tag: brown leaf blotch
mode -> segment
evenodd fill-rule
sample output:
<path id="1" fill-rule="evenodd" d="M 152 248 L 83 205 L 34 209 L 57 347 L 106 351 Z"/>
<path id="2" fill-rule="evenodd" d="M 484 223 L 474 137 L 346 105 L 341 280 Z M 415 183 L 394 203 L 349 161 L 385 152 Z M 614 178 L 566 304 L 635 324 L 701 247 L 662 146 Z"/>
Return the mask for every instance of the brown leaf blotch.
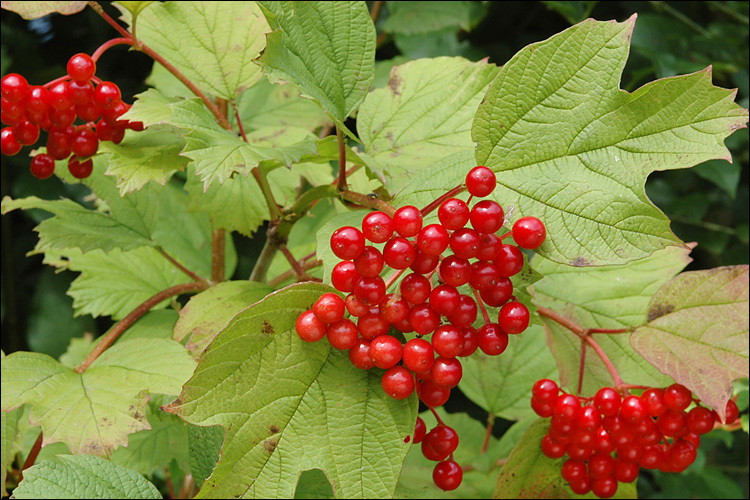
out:
<path id="1" fill-rule="evenodd" d="M 275 333 L 275 330 L 271 324 L 268 320 L 264 320 L 263 323 L 261 330 L 263 334 L 271 335 Z"/>
<path id="2" fill-rule="evenodd" d="M 400 86 L 402 81 L 400 77 L 393 75 L 390 79 L 388 83 L 388 86 L 391 91 L 394 95 L 400 95 L 400 92 L 397 90 Z"/>
<path id="3" fill-rule="evenodd" d="M 575 267 L 586 267 L 591 265 L 591 262 L 583 257 L 579 256 L 570 262 L 571 265 Z"/>
<path id="4" fill-rule="evenodd" d="M 675 306 L 671 304 L 656 304 L 650 308 L 648 312 L 647 321 L 650 322 L 660 317 L 670 313 L 675 309 Z"/>
<path id="5" fill-rule="evenodd" d="M 270 434 L 275 434 L 279 432 L 280 432 L 280 428 L 273 424 L 269 426 L 269 431 L 272 433 Z"/>
<path id="6" fill-rule="evenodd" d="M 263 448 L 270 454 L 274 451 L 278 443 L 278 439 L 274 439 L 270 438 L 265 440 L 262 443 Z"/>

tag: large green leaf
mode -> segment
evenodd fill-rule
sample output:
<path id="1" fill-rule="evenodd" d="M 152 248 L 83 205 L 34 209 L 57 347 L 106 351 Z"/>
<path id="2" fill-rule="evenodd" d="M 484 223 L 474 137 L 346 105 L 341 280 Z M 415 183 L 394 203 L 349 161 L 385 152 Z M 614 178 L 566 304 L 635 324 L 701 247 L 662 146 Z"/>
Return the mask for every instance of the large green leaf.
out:
<path id="1" fill-rule="evenodd" d="M 670 247 L 656 252 L 652 256 L 623 265 L 585 268 L 578 268 L 556 263 L 537 255 L 532 259 L 531 266 L 545 277 L 531 287 L 535 304 L 552 310 L 584 328 L 619 329 L 644 325 L 649 302 L 654 293 L 690 262 L 687 250 L 677 247 Z M 669 384 L 670 380 L 633 351 L 627 334 L 599 334 L 594 337 L 627 383 L 661 387 Z M 548 343 L 557 361 L 562 386 L 573 392 L 578 384 L 581 341 L 578 336 L 548 318 L 543 318 L 549 337 Z M 613 385 L 612 377 L 599 357 L 590 348 L 586 353 L 586 361 L 581 394 L 591 396 L 601 387 Z"/>
<path id="2" fill-rule="evenodd" d="M 93 499 L 119 498 L 138 499 L 161 499 L 162 497 L 155 486 L 135 471 L 96 456 L 86 455 L 59 455 L 49 460 L 46 460 L 24 471 L 24 479 L 13 492 L 13 497 L 21 499 L 54 499 L 58 498 Z"/>
<path id="3" fill-rule="evenodd" d="M 393 495 L 404 457 L 409 447 L 403 439 L 413 431 L 417 405 L 416 395 L 400 402 L 385 395 L 380 384 L 381 370 L 364 371 L 352 366 L 346 353 L 332 349 L 327 342 L 305 343 L 293 330 L 298 315 L 310 307 L 322 293 L 333 290 L 328 286 L 308 283 L 291 286 L 274 293 L 236 315 L 204 353 L 193 377 L 185 386 L 179 398 L 164 409 L 177 414 L 190 423 L 203 426 L 220 425 L 226 429 L 226 438 L 219 462 L 199 493 L 198 497 L 292 497 L 301 471 L 320 467 L 327 475 L 337 497 L 384 497 Z"/>
<path id="4" fill-rule="evenodd" d="M 203 91 L 228 100 L 234 99 L 243 90 L 250 87 L 262 77 L 260 68 L 250 62 L 262 51 L 265 44 L 264 35 L 270 29 L 256 2 L 227 1 L 223 2 L 175 2 L 155 3 L 138 16 L 137 35 L 139 40 L 145 43 L 163 57 Z"/>
<path id="5" fill-rule="evenodd" d="M 18 14 L 25 19 L 30 20 L 43 17 L 54 13 L 58 13 L 64 15 L 69 15 L 77 13 L 83 10 L 87 6 L 88 2 L 84 1 L 4 1 L 2 4 L 2 9 L 10 10 Z"/>
<path id="6" fill-rule="evenodd" d="M 230 281 L 219 283 L 192 297 L 188 303 L 180 310 L 180 317 L 173 330 L 173 339 L 180 342 L 187 339 L 187 347 L 195 358 L 199 357 L 216 335 L 238 311 L 260 300 L 274 289 L 263 283 L 247 281 Z"/>
<path id="7" fill-rule="evenodd" d="M 522 438 L 517 444 L 497 478 L 493 498 L 516 498 L 523 499 L 546 498 L 598 498 L 591 492 L 584 497 L 574 494 L 561 475 L 561 467 L 565 459 L 550 459 L 542 453 L 540 445 L 542 439 L 549 429 L 549 420 L 541 419 L 530 426 Z M 637 498 L 635 483 L 619 483 L 617 491 L 613 498 Z"/>
<path id="8" fill-rule="evenodd" d="M 282 2 L 260 2 L 271 26 L 274 31 L 267 35 L 267 46 L 258 60 L 271 82 L 282 83 L 291 83 L 299 87 L 302 95 L 318 102 L 326 113 L 341 127 L 345 129 L 344 121 L 361 104 L 373 81 L 376 38 L 376 32 L 365 2 L 347 1 L 313 1 L 303 2 L 286 1 Z"/>
<path id="9" fill-rule="evenodd" d="M 8 411 L 23 404 L 31 405 L 30 421 L 31 425 L 41 425 L 44 435 L 43 446 L 53 442 L 64 442 L 74 454 L 88 453 L 107 457 L 118 445 L 127 445 L 128 434 L 150 428 L 145 416 L 145 407 L 150 397 L 145 393 L 177 394 L 193 371 L 195 364 L 185 348 L 172 340 L 160 339 L 134 339 L 111 346 L 91 364 L 87 370 L 80 374 L 43 354 L 18 351 L 4 358 L 2 362 L 2 411 Z"/>
<path id="10" fill-rule="evenodd" d="M 748 376 L 748 344 L 750 326 L 748 320 L 748 265 L 717 268 L 680 274 L 661 287 L 648 304 L 648 323 L 631 334 L 632 347 L 642 356 L 661 371 L 687 387 L 705 404 L 714 408 L 723 418 L 728 400 L 732 394 L 732 382 L 736 379 Z"/>
<path id="11" fill-rule="evenodd" d="M 619 80 L 628 55 L 629 42 L 636 16 L 623 23 L 586 20 L 547 40 L 527 46 L 505 64 L 478 109 L 471 134 L 477 143 L 476 160 L 497 172 L 498 185 L 492 197 L 516 207 L 512 220 L 529 215 L 542 219 L 547 227 L 547 239 L 537 252 L 555 261 L 577 266 L 616 264 L 642 258 L 665 246 L 682 244 L 670 230 L 668 218 L 648 201 L 642 186 L 651 171 L 691 167 L 708 159 L 731 158 L 722 140 L 747 122 L 747 111 L 733 103 L 736 92 L 711 85 L 711 68 L 689 75 L 654 81 L 630 94 L 619 89 Z"/>
<path id="12" fill-rule="evenodd" d="M 489 412 L 509 420 L 520 420 L 534 415 L 530 406 L 531 388 L 536 381 L 542 378 L 556 379 L 555 360 L 546 345 L 544 332 L 541 327 L 533 325 L 519 335 L 511 335 L 506 351 L 498 356 L 488 356 L 479 351 L 469 357 L 461 359 L 463 367 L 463 376 L 459 385 L 462 392 L 475 403 Z"/>
<path id="13" fill-rule="evenodd" d="M 431 175 L 433 165 L 444 158 L 462 151 L 474 151 L 474 143 L 470 133 L 472 121 L 483 95 L 498 71 L 497 66 L 483 62 L 474 63 L 462 58 L 440 57 L 433 59 L 421 59 L 393 67 L 388 84 L 385 88 L 375 90 L 368 94 L 357 116 L 357 130 L 366 148 L 366 153 L 362 155 L 368 165 L 382 177 L 389 192 L 394 196 L 410 178 L 426 173 Z"/>

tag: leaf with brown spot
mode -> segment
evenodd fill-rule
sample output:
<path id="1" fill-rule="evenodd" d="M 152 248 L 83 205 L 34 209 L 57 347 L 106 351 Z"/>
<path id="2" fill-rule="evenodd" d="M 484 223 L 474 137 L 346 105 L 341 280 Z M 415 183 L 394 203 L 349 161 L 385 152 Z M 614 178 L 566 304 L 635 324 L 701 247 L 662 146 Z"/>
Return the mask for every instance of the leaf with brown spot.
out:
<path id="1" fill-rule="evenodd" d="M 53 13 L 58 13 L 64 15 L 71 15 L 82 11 L 87 5 L 88 1 L 3 1 L 0 3 L 2 8 L 19 14 L 23 19 L 30 20 L 40 18 Z"/>
<path id="2" fill-rule="evenodd" d="M 734 380 L 748 376 L 749 343 L 748 296 L 748 265 L 741 265 L 682 273 L 667 283 L 653 296 L 649 313 L 655 311 L 653 319 L 633 332 L 630 340 L 634 349 L 650 363 L 661 371 L 687 387 L 705 404 L 715 409 L 723 419 Z"/>

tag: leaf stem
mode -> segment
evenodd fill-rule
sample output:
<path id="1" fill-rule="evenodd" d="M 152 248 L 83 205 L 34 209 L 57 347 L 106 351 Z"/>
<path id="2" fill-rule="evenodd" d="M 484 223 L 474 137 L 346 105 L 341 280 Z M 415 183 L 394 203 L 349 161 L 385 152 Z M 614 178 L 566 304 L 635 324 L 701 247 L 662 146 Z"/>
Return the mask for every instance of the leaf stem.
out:
<path id="1" fill-rule="evenodd" d="M 465 185 L 460 185 L 454 188 L 453 188 L 433 201 L 425 207 L 420 211 L 423 217 L 425 216 L 437 208 L 445 201 L 451 198 L 465 190 Z"/>
<path id="2" fill-rule="evenodd" d="M 23 465 L 22 469 L 19 474 L 18 482 L 20 483 L 23 479 L 23 471 L 34 465 L 35 461 L 37 458 L 41 449 L 43 440 L 43 431 L 41 431 L 37 439 L 31 449 L 28 456 Z"/>
<path id="3" fill-rule="evenodd" d="M 481 311 L 485 324 L 489 324 L 492 323 L 487 311 L 484 303 L 478 290 L 472 288 L 473 293 L 475 297 L 477 303 Z"/>
<path id="4" fill-rule="evenodd" d="M 376 24 L 378 20 L 384 1 L 382 0 L 378 0 L 373 2 L 372 8 L 370 12 L 371 18 L 373 22 L 373 24 Z"/>
<path id="5" fill-rule="evenodd" d="M 194 272 L 188 269 L 181 264 L 173 257 L 169 254 L 162 248 L 158 246 L 157 250 L 171 263 L 181 271 L 192 279 L 197 282 L 206 283 L 207 281 L 206 279 L 198 275 Z"/>
<path id="6" fill-rule="evenodd" d="M 110 48 L 114 46 L 123 44 L 132 46 L 134 43 L 131 37 L 125 38 L 117 38 L 109 40 L 98 47 L 94 52 L 91 57 L 94 62 L 97 62 L 103 53 Z"/>
<path id="7" fill-rule="evenodd" d="M 265 176 L 257 166 L 254 166 L 251 171 L 253 175 L 260 187 L 269 209 L 270 215 L 272 220 L 280 220 L 283 216 L 281 211 L 274 198 Z"/>
<path id="8" fill-rule="evenodd" d="M 490 412 L 487 419 L 486 432 L 483 444 L 481 449 L 480 454 L 486 453 L 490 440 L 495 420 L 495 417 L 494 413 Z"/>
<path id="9" fill-rule="evenodd" d="M 344 190 L 346 191 L 340 191 L 340 197 L 345 200 L 350 201 L 369 208 L 374 208 L 384 212 L 391 216 L 395 213 L 396 209 L 391 205 L 389 203 L 374 196 L 366 195 L 360 193 Z"/>
<path id="10" fill-rule="evenodd" d="M 336 126 L 336 132 L 338 148 L 339 158 L 339 171 L 338 176 L 337 187 L 339 191 L 345 191 L 347 186 L 346 179 L 346 153 L 345 144 L 343 138 L 343 132 L 339 126 Z"/>
<path id="11" fill-rule="evenodd" d="M 282 283 L 291 278 L 297 276 L 293 268 L 268 281 L 268 285 L 274 287 Z M 300 262 L 303 270 L 306 271 L 313 268 L 321 266 L 323 264 L 322 260 L 316 259 L 311 260 L 304 258 Z M 311 277 L 310 277 L 312 279 L 316 279 Z"/>
<path id="12" fill-rule="evenodd" d="M 248 142 L 242 121 L 240 117 L 238 109 L 235 102 L 233 101 L 232 105 L 234 110 L 235 118 L 236 121 L 242 137 L 244 141 L 244 142 Z"/>
<path id="13" fill-rule="evenodd" d="M 432 412 L 435 417 L 437 421 L 438 425 L 444 425 L 444 423 L 437 413 L 435 409 L 431 406 L 427 405 L 428 409 Z"/>
<path id="14" fill-rule="evenodd" d="M 226 240 L 225 229 L 221 228 L 212 230 L 212 282 L 217 283 L 225 280 L 225 246 Z"/>
<path id="15" fill-rule="evenodd" d="M 581 339 L 581 352 L 579 368 L 579 372 L 577 392 L 577 396 L 581 396 L 583 380 L 585 367 L 586 347 L 586 343 L 584 339 Z"/>
<path id="16" fill-rule="evenodd" d="M 88 4 L 91 7 L 109 24 L 116 30 L 125 37 L 132 38 L 132 35 L 125 29 L 121 26 L 105 12 L 99 3 L 95 1 L 89 1 Z"/>
<path id="17" fill-rule="evenodd" d="M 151 297 L 138 306 L 124 318 L 116 323 L 109 332 L 102 336 L 99 342 L 87 357 L 82 364 L 75 368 L 76 373 L 82 373 L 109 347 L 133 324 L 155 306 L 161 302 L 171 297 L 185 293 L 198 292 L 206 289 L 210 286 L 206 282 L 199 283 L 193 282 L 178 285 L 171 287 L 160 292 Z"/>

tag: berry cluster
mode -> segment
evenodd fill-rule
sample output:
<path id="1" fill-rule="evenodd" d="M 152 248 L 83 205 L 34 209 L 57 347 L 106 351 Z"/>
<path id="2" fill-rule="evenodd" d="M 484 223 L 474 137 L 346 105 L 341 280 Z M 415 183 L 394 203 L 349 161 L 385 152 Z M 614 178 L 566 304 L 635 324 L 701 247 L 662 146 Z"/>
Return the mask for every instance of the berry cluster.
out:
<path id="1" fill-rule="evenodd" d="M 421 417 L 417 417 L 414 434 L 414 444 L 421 444 L 422 453 L 428 459 L 438 462 L 433 470 L 433 481 L 440 488 L 446 491 L 454 490 L 460 486 L 463 476 L 463 469 L 450 457 L 458 445 L 459 437 L 454 429 L 441 422 L 430 431 L 426 433 L 426 425 Z"/>
<path id="2" fill-rule="evenodd" d="M 121 92 L 117 85 L 111 82 L 102 81 L 95 77 L 96 65 L 93 59 L 86 54 L 80 53 L 71 57 L 67 64 L 67 75 L 40 86 L 30 86 L 24 77 L 15 73 L 9 74 L 2 78 L 1 86 L 2 102 L 2 123 L 9 125 L 1 130 L 2 154 L 10 156 L 17 154 L 23 146 L 35 145 L 40 136 L 40 130 L 47 131 L 46 153 L 38 154 L 31 160 L 30 172 L 39 179 L 49 178 L 54 172 L 55 160 L 68 159 L 69 172 L 76 178 L 86 178 L 92 173 L 93 163 L 90 158 L 98 151 L 99 141 L 110 141 L 116 144 L 122 141 L 126 129 L 143 130 L 143 123 L 118 119 L 131 107 L 121 100 Z M 85 123 L 74 127 L 77 117 Z"/>
<path id="3" fill-rule="evenodd" d="M 519 246 L 528 249 L 539 248 L 547 233 L 541 221 L 533 217 L 520 218 L 502 237 L 496 234 L 504 225 L 504 212 L 499 204 L 490 200 L 477 201 L 472 207 L 458 198 L 447 198 L 439 204 L 437 212 L 439 223 L 423 225 L 423 213 L 414 206 L 400 207 L 392 216 L 380 211 L 371 212 L 362 220 L 361 229 L 350 226 L 339 228 L 332 234 L 330 242 L 333 253 L 342 260 L 332 269 L 331 282 L 336 289 L 347 294 L 345 299 L 334 293 L 324 293 L 313 306 L 298 317 L 295 330 L 304 341 L 313 342 L 326 337 L 334 348 L 348 351 L 352 364 L 362 369 L 383 368 L 382 383 L 384 391 L 395 399 L 407 399 L 415 390 L 423 403 L 432 408 L 443 405 L 462 377 L 462 364 L 457 358 L 469 356 L 479 349 L 489 355 L 499 355 L 507 348 L 509 335 L 522 333 L 529 324 L 530 316 L 527 307 L 515 299 L 510 277 L 523 270 L 524 258 Z M 485 166 L 477 166 L 466 175 L 465 186 L 472 197 L 485 197 L 495 189 L 495 174 Z M 436 466 L 436 485 L 457 487 L 461 480 L 460 467 L 450 460 Z M 454 448 L 428 440 L 422 449 L 427 458 L 440 461 L 450 456 Z M 391 333 L 391 327 L 402 333 L 416 333 L 416 337 L 404 343 Z M 500 307 L 496 322 L 491 322 L 485 306 Z M 481 309 L 485 322 L 478 329 L 473 326 Z M 439 425 L 433 432 L 441 436 L 452 428 Z M 380 275 L 389 272 L 387 268 L 397 270 L 386 282 Z M 502 242 L 511 235 L 518 246 Z M 403 275 L 396 292 L 388 292 Z M 458 290 L 468 284 L 468 294 Z"/>
<path id="4" fill-rule="evenodd" d="M 615 494 L 619 483 L 628 483 L 636 480 L 640 468 L 660 470 L 664 472 L 683 472 L 695 459 L 701 436 L 714 428 L 714 424 L 720 420 L 715 412 L 697 404 L 687 411 L 694 401 L 690 390 L 677 383 L 664 389 L 652 388 L 645 390 L 640 396 L 630 395 L 623 398 L 615 389 L 608 387 L 600 389 L 593 398 L 587 399 L 561 392 L 553 380 L 543 379 L 536 382 L 532 389 L 531 406 L 540 417 L 551 418 L 549 431 L 542 440 L 541 449 L 546 456 L 553 458 L 569 457 L 562 465 L 561 474 L 575 494 L 584 494 L 590 491 L 600 498 L 610 498 Z M 739 417 L 738 407 L 731 399 L 727 406 L 727 422 L 732 422 Z"/>

